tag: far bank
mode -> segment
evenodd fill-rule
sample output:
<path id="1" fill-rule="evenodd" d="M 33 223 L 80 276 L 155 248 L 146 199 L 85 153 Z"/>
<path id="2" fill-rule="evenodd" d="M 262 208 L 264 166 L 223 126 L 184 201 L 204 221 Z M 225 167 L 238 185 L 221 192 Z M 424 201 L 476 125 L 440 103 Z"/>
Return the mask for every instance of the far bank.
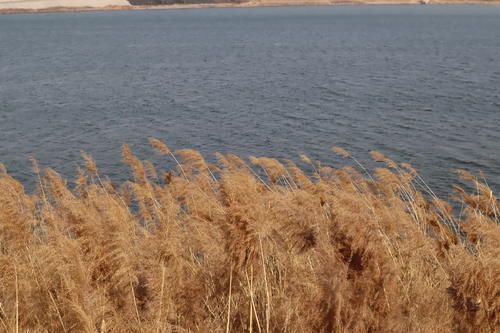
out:
<path id="1" fill-rule="evenodd" d="M 102 2 L 91 0 L 70 1 L 62 0 L 46 0 L 0 1 L 0 14 L 38 13 L 59 12 L 113 11 L 122 10 L 161 10 L 182 9 L 205 8 L 235 8 L 258 7 L 313 6 L 359 5 L 415 5 L 419 4 L 426 5 L 500 5 L 500 0 L 316 0 L 312 1 L 296 0 L 273 0 L 245 1 L 193 0 L 182 3 L 174 3 L 178 0 L 130 0 L 130 4 L 127 0 L 109 0 Z"/>

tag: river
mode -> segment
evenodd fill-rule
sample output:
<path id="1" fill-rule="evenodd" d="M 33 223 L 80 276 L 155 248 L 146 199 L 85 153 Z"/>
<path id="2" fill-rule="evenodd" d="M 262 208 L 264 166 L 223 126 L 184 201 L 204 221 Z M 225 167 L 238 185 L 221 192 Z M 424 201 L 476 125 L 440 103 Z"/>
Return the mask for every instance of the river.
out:
<path id="1" fill-rule="evenodd" d="M 240 8 L 6 15 L 0 16 L 0 160 L 16 178 L 29 185 L 34 181 L 29 160 L 31 156 L 73 180 L 81 151 L 86 151 L 94 157 L 101 172 L 117 182 L 129 178 L 128 168 L 121 162 L 120 144 L 127 141 L 139 157 L 152 159 L 165 168 L 173 167 L 168 161 L 153 156 L 147 140 L 151 136 L 164 140 L 174 149 L 193 148 L 212 158 L 215 151 L 298 160 L 298 155 L 303 153 L 328 165 L 341 166 L 346 162 L 329 150 L 334 145 L 344 147 L 369 167 L 373 167 L 367 151 L 377 150 L 399 162 L 411 162 L 433 189 L 444 196 L 449 195 L 451 184 L 457 183 L 456 168 L 476 172 L 482 170 L 493 189 L 498 192 L 500 185 L 500 6 L 333 6 L 327 7 Z"/>

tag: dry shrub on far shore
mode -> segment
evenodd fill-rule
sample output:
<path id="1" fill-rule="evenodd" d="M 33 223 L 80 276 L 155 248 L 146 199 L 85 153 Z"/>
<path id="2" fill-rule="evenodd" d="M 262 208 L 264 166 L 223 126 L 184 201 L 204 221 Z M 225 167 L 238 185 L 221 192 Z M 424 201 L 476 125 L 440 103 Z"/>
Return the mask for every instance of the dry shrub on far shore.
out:
<path id="1" fill-rule="evenodd" d="M 41 174 L 35 163 L 40 185 L 34 193 L 26 193 L 22 185 L 0 167 L 0 331 L 9 332 L 363 332 L 496 332 L 500 326 L 500 204 L 487 185 L 471 174 L 462 171 L 459 176 L 472 182 L 478 191 L 471 194 L 456 186 L 455 197 L 465 208 L 456 216 L 451 205 L 417 186 L 423 181 L 407 163 L 399 165 L 378 153 L 371 154 L 387 166 L 370 172 L 349 167 L 338 169 L 323 166 L 303 156 L 315 172 L 309 176 L 291 161 L 251 157 L 251 166 L 237 156 L 217 154 L 218 166 L 208 164 L 198 152 L 190 150 L 172 151 L 158 140 L 152 140 L 153 147 L 161 154 L 177 161 L 177 170 L 161 171 L 149 162 L 142 162 L 124 145 L 124 162 L 130 164 L 135 179 L 118 186 L 102 177 L 91 157 L 84 153 L 85 169 L 80 170 L 74 189 L 53 170 L 47 169 Z M 344 149 L 334 148 L 335 152 L 347 158 L 352 158 Z"/>

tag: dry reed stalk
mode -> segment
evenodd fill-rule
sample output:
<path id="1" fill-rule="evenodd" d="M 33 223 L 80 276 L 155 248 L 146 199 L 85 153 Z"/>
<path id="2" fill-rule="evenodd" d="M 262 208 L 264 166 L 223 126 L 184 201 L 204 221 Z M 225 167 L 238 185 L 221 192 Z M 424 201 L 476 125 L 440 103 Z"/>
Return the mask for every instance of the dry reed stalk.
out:
<path id="1" fill-rule="evenodd" d="M 226 333 L 229 333 L 230 331 L 230 327 L 231 309 L 231 301 L 232 287 L 233 273 L 233 269 L 231 264 L 230 272 L 229 283 L 229 287 L 227 307 L 228 308 L 227 313 L 227 318 Z"/>

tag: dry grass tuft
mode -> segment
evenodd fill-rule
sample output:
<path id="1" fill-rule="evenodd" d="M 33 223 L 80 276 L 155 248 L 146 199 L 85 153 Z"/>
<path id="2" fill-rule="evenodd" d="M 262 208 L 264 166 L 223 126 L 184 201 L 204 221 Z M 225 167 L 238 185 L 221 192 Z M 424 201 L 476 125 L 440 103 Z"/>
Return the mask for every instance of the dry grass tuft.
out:
<path id="1" fill-rule="evenodd" d="M 208 165 L 200 153 L 192 150 L 172 151 L 160 140 L 150 139 L 152 146 L 159 154 L 171 156 L 177 164 L 177 170 L 158 170 L 151 162 L 138 160 L 127 145 L 123 145 L 123 159 L 132 169 L 134 180 L 118 186 L 101 177 L 93 159 L 83 152 L 84 169 L 79 169 L 74 189 L 52 169 L 43 170 L 33 161 L 38 183 L 38 189 L 31 194 L 0 165 L 0 332 L 383 332 L 497 332 L 500 325 L 500 202 L 483 179 L 463 171 L 458 175 L 473 184 L 474 194 L 456 186 L 454 198 L 464 207 L 457 215 L 450 203 L 416 189 L 427 186 L 409 164 L 398 164 L 379 153 L 372 152 L 373 158 L 388 165 L 369 172 L 343 148 L 333 148 L 334 152 L 354 160 L 360 168 L 332 169 L 302 155 L 301 159 L 314 167 L 310 176 L 291 161 L 250 157 L 252 166 L 238 156 L 215 154 L 220 166 Z"/>

